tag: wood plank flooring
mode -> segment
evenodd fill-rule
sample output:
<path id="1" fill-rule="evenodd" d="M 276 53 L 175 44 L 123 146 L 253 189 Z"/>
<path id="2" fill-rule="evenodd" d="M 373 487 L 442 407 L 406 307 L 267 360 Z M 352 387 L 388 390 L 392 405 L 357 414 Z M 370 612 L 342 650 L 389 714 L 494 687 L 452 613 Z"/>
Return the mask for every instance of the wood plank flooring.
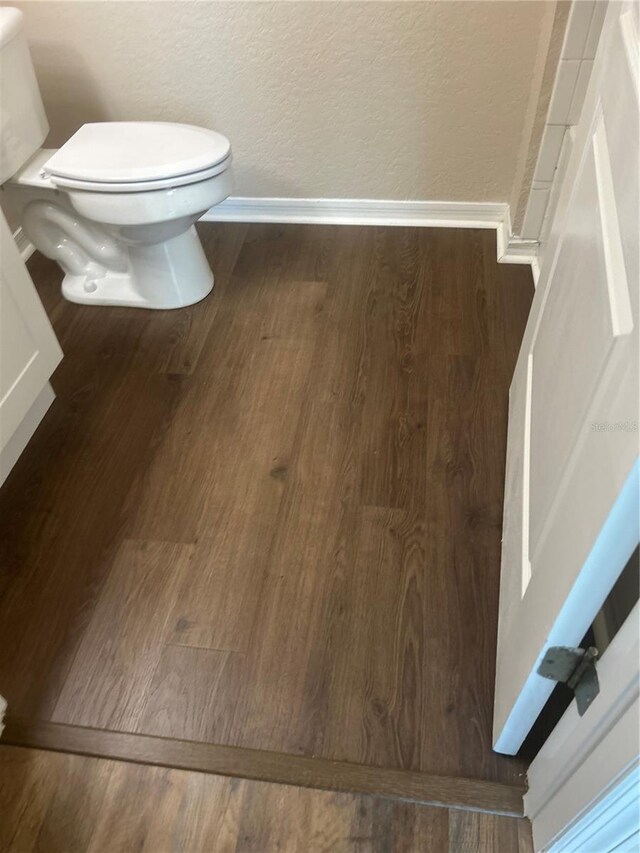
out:
<path id="1" fill-rule="evenodd" d="M 391 802 L 364 796 L 330 793 L 274 784 L 226 779 L 219 776 L 4 746 L 0 748 L 0 800 L 4 804 L 0 826 L 0 850 L 15 853 L 85 853 L 130 853 L 134 851 L 199 853 L 322 853 L 420 853 L 533 853 L 528 820 Z"/>
<path id="2" fill-rule="evenodd" d="M 494 232 L 478 230 L 224 224 L 199 227 L 217 279 L 213 294 L 197 306 L 172 313 L 83 307 L 62 300 L 58 267 L 36 254 L 29 266 L 66 355 L 52 382 L 58 398 L 0 493 L 0 688 L 14 716 L 521 785 L 525 764 L 490 751 L 508 387 L 532 296 L 529 268 L 496 264 Z"/>
<path id="3" fill-rule="evenodd" d="M 3 743 L 14 746 L 48 749 L 53 751 L 120 760 L 175 769 L 192 770 L 228 776 L 343 792 L 375 795 L 386 798 L 442 807 L 449 807 L 515 817 L 524 815 L 523 804 L 524 786 L 510 785 L 482 780 L 450 777 L 400 769 L 374 767 L 359 763 L 353 763 L 188 740 L 181 740 L 63 724 L 9 718 L 2 737 Z"/>

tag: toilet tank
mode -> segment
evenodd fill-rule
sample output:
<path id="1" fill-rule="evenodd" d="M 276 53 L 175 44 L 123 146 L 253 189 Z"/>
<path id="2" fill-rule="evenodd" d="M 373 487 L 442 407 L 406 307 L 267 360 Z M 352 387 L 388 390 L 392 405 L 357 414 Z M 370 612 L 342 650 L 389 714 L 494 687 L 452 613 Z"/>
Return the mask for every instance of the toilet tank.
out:
<path id="1" fill-rule="evenodd" d="M 23 30 L 23 12 L 13 7 L 0 7 L 0 183 L 4 183 L 22 167 L 41 146 L 49 130 L 48 124 L 37 81 Z"/>

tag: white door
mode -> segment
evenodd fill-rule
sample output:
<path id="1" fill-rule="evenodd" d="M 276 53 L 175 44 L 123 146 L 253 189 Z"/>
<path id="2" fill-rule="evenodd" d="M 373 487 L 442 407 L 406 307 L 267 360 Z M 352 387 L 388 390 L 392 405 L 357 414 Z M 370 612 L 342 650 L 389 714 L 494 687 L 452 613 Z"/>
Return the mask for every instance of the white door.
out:
<path id="1" fill-rule="evenodd" d="M 50 323 L 26 268 L 21 258 L 5 218 L 0 215 L 0 482 L 17 455 L 18 449 L 15 439 L 26 419 L 32 421 L 34 409 L 42 410 L 43 393 L 48 389 L 48 380 L 63 356 Z M 22 446 L 28 436 L 18 435 Z M 37 426 L 37 422 L 29 424 L 30 433 Z M 48 403 L 53 398 L 50 393 L 43 402 Z"/>
<path id="2" fill-rule="evenodd" d="M 638 259 L 639 45 L 638 4 L 611 3 L 609 8 L 530 317 L 511 386 L 494 720 L 494 749 L 514 755 L 555 686 L 536 672 L 548 646 L 577 646 L 638 542 L 638 430 L 639 388 L 638 288 L 640 272 Z"/>

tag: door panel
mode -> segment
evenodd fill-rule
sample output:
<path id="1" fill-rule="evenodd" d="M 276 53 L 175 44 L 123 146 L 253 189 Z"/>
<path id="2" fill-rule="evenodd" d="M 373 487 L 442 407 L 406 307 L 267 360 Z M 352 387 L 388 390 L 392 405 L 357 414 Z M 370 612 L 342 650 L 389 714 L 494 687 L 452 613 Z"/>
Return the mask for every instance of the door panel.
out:
<path id="1" fill-rule="evenodd" d="M 559 249 L 554 279 L 562 284 L 550 290 L 533 348 L 533 364 L 531 418 L 531 458 L 537 462 L 530 470 L 530 559 L 534 566 L 562 478 L 585 420 L 589 403 L 601 379 L 604 368 L 610 357 L 620 325 L 616 317 L 621 314 L 627 335 L 632 329 L 626 274 L 618 277 L 619 269 L 610 272 L 608 260 L 612 253 L 610 242 L 603 233 L 601 223 L 608 220 L 610 213 L 603 211 L 596 174 L 595 143 L 598 132 L 605 132 L 600 119 L 578 176 L 575 196 L 568 215 L 569 226 Z M 620 253 L 619 232 L 614 231 L 614 258 Z"/>
<path id="2" fill-rule="evenodd" d="M 637 482 L 639 382 L 638 369 L 638 124 L 640 117 L 636 76 L 638 25 L 635 11 L 613 2 L 609 9 L 537 291 L 511 388 L 494 727 L 495 749 L 515 754 L 554 686 L 535 673 L 547 646 L 578 644 L 639 538 L 637 513 L 633 516 L 633 483 Z M 609 558 L 601 550 L 605 529 L 614 530 L 618 546 Z M 621 510 L 621 494 L 631 494 Z"/>

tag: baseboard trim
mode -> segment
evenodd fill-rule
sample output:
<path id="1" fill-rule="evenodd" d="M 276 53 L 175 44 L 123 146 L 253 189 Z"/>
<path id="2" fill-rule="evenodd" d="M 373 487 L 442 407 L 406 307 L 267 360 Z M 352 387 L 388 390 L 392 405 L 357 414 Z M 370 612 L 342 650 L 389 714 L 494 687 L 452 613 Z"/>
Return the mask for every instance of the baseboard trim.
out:
<path id="1" fill-rule="evenodd" d="M 476 203 L 432 201 L 403 201 L 368 199 L 259 198 L 243 197 L 230 197 L 205 213 L 200 221 L 296 224 L 324 224 L 471 228 L 495 228 L 497 233 L 497 260 L 501 263 L 532 264 L 535 281 L 537 277 L 537 262 L 538 242 L 512 236 L 509 206 L 505 203 L 480 202 Z"/>
<path id="2" fill-rule="evenodd" d="M 522 818 L 524 787 L 471 779 L 441 776 L 392 768 L 382 768 L 346 762 L 237 747 L 88 728 L 79 726 L 8 717 L 2 740 L 3 744 L 77 754 L 101 758 L 312 788 L 368 795 L 420 804 Z"/>
<path id="3" fill-rule="evenodd" d="M 31 256 L 35 252 L 35 247 L 28 238 L 22 228 L 23 227 L 19 227 L 14 231 L 13 236 L 23 262 L 26 263 Z"/>
<path id="4" fill-rule="evenodd" d="M 402 201 L 359 199 L 265 198 L 231 197 L 207 212 L 201 219 L 212 222 L 229 221 L 277 223 L 363 225 L 480 228 L 495 228 L 504 219 L 508 206 L 502 203 L 474 203 L 427 201 Z"/>
<path id="5" fill-rule="evenodd" d="M 200 221 L 211 222 L 240 222 L 255 223 L 367 225 L 419 227 L 495 228 L 497 233 L 497 259 L 499 263 L 531 264 L 535 284 L 539 275 L 537 241 L 512 236 L 509 207 L 506 203 L 480 202 L 476 203 L 454 202 L 345 199 L 314 199 L 230 197 L 204 214 Z M 13 234 L 22 259 L 26 263 L 36 249 L 20 226 Z"/>
<path id="6" fill-rule="evenodd" d="M 499 263 L 508 263 L 531 264 L 535 283 L 537 283 L 538 271 L 538 251 L 539 245 L 538 241 L 525 239 L 513 235 L 508 207 L 504 217 L 497 229 L 497 255 Z"/>

